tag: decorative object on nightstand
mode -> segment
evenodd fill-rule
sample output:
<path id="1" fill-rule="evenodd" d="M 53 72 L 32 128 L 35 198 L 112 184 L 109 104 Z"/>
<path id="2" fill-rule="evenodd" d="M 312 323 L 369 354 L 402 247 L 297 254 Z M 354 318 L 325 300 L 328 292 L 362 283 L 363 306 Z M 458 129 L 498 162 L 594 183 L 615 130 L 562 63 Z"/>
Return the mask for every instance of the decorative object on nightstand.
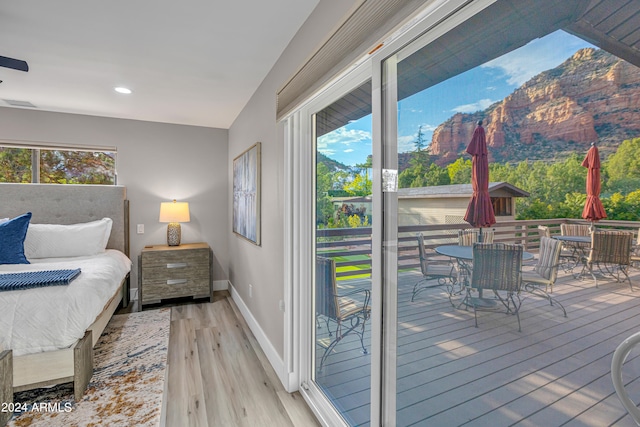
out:
<path id="1" fill-rule="evenodd" d="M 190 222 L 189 206 L 187 202 L 177 202 L 174 198 L 173 202 L 162 202 L 160 209 L 159 222 L 164 223 L 169 223 L 167 227 L 167 242 L 168 246 L 179 246 L 181 239 L 181 229 L 180 222 Z"/>
<path id="2" fill-rule="evenodd" d="M 139 272 L 139 296 L 140 308 L 146 304 L 157 303 L 164 299 L 187 297 L 208 297 L 212 302 L 212 256 L 210 246 L 205 243 L 188 243 L 178 246 L 156 245 L 143 248 L 140 255 L 138 264 Z"/>

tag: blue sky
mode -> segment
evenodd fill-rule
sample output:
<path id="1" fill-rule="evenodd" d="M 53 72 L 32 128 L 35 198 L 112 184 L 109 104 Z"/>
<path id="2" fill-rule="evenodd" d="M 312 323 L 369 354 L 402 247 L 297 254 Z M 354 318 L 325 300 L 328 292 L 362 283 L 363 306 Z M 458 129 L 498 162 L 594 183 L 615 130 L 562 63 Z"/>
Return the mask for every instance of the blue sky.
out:
<path id="1" fill-rule="evenodd" d="M 427 144 L 431 141 L 432 134 L 436 127 L 457 112 L 470 113 L 487 108 L 491 104 L 504 98 L 529 79 L 542 71 L 556 67 L 581 48 L 593 46 L 581 39 L 560 30 L 535 40 L 518 49 L 416 94 L 401 101 L 398 107 L 398 139 L 400 152 L 412 151 L 418 130 L 421 125 Z M 318 143 L 318 150 L 329 157 L 347 165 L 363 163 L 371 152 L 371 116 L 369 115 L 319 138 Z"/>

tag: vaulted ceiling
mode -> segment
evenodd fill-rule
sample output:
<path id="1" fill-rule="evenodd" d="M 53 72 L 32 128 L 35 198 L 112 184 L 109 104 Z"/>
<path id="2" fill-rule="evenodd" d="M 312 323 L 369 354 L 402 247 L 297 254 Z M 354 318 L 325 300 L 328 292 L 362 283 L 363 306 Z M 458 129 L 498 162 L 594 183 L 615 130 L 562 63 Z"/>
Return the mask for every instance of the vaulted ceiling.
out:
<path id="1" fill-rule="evenodd" d="M 640 0 L 499 0 L 492 5 L 402 61 L 398 64 L 399 99 L 403 99 L 447 79 L 524 45 L 530 41 L 559 29 L 563 29 L 635 65 L 640 67 Z M 326 108 L 319 116 L 317 132 L 319 136 L 371 113 L 371 84 L 365 84 Z"/>
<path id="2" fill-rule="evenodd" d="M 28 61 L 28 73 L 0 67 L 0 107 L 12 107 L 225 128 L 230 126 L 319 0 L 222 1 L 218 0 L 195 0 L 184 2 L 165 0 L 121 0 L 99 1 L 71 0 L 27 0 L 0 2 L 0 55 Z M 129 87 L 134 93 L 125 95 L 113 91 L 116 86 Z"/>
<path id="3" fill-rule="evenodd" d="M 188 3 L 159 0 L 92 2 L 81 0 L 32 0 L 0 3 L 0 55 L 26 60 L 29 64 L 29 73 L 0 67 L 0 107 L 25 108 L 213 127 L 228 128 L 319 0 L 282 0 L 234 2 L 195 0 Z M 481 14 L 449 33 L 429 48 L 429 55 L 415 55 L 414 61 L 423 61 L 421 74 L 399 72 L 408 95 L 443 80 L 458 70 L 461 59 L 470 68 L 554 29 L 562 28 L 640 67 L 640 0 L 499 0 Z M 335 105 L 320 134 L 369 113 L 367 86 L 342 99 L 345 105 Z M 112 90 L 117 86 L 130 87 L 132 95 L 122 95 Z"/>

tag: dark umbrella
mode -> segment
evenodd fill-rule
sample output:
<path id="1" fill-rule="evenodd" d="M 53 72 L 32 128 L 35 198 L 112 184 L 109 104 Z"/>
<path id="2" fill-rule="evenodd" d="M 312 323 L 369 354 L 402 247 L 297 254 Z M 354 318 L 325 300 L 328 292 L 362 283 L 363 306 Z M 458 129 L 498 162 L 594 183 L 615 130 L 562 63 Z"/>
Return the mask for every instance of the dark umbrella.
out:
<path id="1" fill-rule="evenodd" d="M 607 217 L 605 210 L 599 197 L 601 188 L 600 175 L 600 160 L 598 148 L 595 143 L 594 143 L 587 153 L 582 163 L 582 166 L 588 168 L 586 186 L 587 197 L 582 214 L 582 218 L 592 222 L 592 227 L 594 222 Z"/>
<path id="2" fill-rule="evenodd" d="M 479 240 L 482 243 L 482 227 L 489 227 L 496 223 L 494 212 L 488 189 L 489 179 L 488 154 L 484 129 L 482 126 L 482 121 L 479 121 L 472 138 L 466 150 L 472 157 L 472 182 L 473 194 L 468 206 L 464 219 L 469 224 L 480 229 Z"/>

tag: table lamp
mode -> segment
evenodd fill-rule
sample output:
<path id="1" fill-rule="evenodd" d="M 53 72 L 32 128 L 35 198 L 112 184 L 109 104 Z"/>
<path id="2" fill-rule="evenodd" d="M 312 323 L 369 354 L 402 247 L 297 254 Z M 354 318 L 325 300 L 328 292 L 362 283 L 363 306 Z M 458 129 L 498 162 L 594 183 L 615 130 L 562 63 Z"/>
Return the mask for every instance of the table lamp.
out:
<path id="1" fill-rule="evenodd" d="M 181 229 L 180 222 L 189 222 L 190 220 L 189 207 L 187 202 L 177 202 L 174 198 L 173 202 L 162 202 L 160 209 L 159 222 L 164 223 L 169 223 L 167 227 L 167 244 L 170 246 L 179 246 L 181 239 Z"/>

